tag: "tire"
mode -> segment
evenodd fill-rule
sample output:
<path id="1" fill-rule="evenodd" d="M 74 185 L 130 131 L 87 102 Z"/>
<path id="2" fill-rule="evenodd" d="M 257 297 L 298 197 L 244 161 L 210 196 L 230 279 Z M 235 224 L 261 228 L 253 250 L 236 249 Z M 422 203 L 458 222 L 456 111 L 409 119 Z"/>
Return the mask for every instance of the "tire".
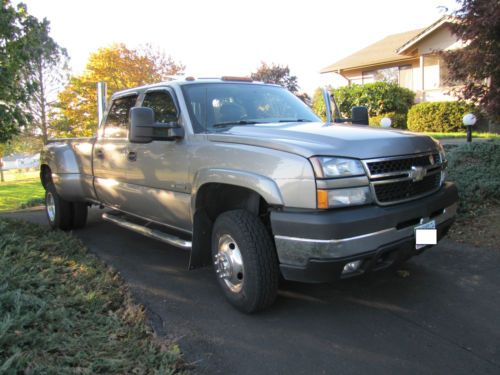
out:
<path id="1" fill-rule="evenodd" d="M 245 313 L 253 313 L 267 308 L 275 302 L 279 281 L 279 269 L 277 256 L 270 235 L 259 218 L 244 210 L 235 210 L 222 213 L 215 221 L 212 234 L 212 258 L 214 262 L 214 268 L 217 280 L 227 300 L 236 308 Z"/>
<path id="2" fill-rule="evenodd" d="M 87 217 L 88 210 L 87 205 L 85 202 L 75 202 L 73 203 L 72 204 L 72 228 L 74 229 L 78 229 L 82 228 L 86 225 Z"/>
<path id="3" fill-rule="evenodd" d="M 70 230 L 73 224 L 73 216 L 72 203 L 69 202 L 63 199 L 58 195 L 54 186 L 52 183 L 48 183 L 46 190 L 45 197 L 46 212 L 49 224 L 53 229 Z"/>

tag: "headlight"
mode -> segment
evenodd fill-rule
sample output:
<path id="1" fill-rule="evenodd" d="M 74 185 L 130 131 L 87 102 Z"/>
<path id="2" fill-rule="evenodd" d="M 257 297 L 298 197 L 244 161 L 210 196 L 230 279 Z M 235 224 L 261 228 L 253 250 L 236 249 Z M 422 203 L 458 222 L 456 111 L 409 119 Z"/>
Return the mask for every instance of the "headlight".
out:
<path id="1" fill-rule="evenodd" d="M 317 191 L 317 204 L 318 208 L 323 209 L 368 204 L 372 202 L 372 196 L 368 185 L 363 187 L 349 188 L 342 189 L 320 190 Z"/>
<path id="2" fill-rule="evenodd" d="M 314 157 L 310 159 L 314 169 L 317 178 L 332 178 L 365 175 L 365 171 L 360 161 L 359 160 L 343 158 L 331 157 Z"/>

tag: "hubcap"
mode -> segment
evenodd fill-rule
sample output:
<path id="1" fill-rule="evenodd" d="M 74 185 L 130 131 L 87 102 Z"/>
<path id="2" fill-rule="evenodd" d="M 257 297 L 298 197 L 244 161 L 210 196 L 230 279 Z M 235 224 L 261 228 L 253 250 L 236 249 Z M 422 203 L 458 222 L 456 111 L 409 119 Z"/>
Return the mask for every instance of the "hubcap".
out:
<path id="1" fill-rule="evenodd" d="M 49 192 L 47 193 L 46 202 L 46 208 L 49 219 L 53 222 L 55 219 L 55 203 L 54 198 L 51 192 Z"/>
<path id="2" fill-rule="evenodd" d="M 230 235 L 226 234 L 219 237 L 218 248 L 218 252 L 214 256 L 214 263 L 218 277 L 222 279 L 230 290 L 236 293 L 240 292 L 244 281 L 244 269 L 242 255 L 236 242 Z"/>

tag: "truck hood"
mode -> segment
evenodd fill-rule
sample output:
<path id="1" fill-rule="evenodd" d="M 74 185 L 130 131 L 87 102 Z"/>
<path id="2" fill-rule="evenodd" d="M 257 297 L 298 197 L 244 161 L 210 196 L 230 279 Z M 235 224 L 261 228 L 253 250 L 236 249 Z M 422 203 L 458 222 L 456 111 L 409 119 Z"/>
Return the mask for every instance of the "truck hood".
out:
<path id="1" fill-rule="evenodd" d="M 320 123 L 282 123 L 245 126 L 234 126 L 222 132 L 208 134 L 208 140 L 216 142 L 233 143 L 257 146 L 293 153 L 307 158 L 316 155 L 325 155 L 340 156 L 361 159 L 366 159 L 420 153 L 438 150 L 437 142 L 430 137 L 400 130 L 379 128 L 360 125 L 355 125 Z"/>

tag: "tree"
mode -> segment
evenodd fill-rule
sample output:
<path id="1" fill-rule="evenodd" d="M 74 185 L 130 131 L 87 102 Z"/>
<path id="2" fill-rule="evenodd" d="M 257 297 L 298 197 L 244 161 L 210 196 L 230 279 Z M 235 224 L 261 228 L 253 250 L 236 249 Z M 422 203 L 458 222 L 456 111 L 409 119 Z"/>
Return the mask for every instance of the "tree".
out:
<path id="1" fill-rule="evenodd" d="M 257 69 L 258 70 L 250 75 L 253 80 L 263 81 L 261 82 L 276 84 L 280 85 L 286 88 L 290 91 L 294 93 L 298 92 L 299 87 L 297 81 L 297 76 L 290 76 L 290 70 L 288 66 L 282 66 L 274 64 L 268 66 L 266 62 L 261 62 L 261 66 Z"/>
<path id="2" fill-rule="evenodd" d="M 97 128 L 97 115 L 96 82 L 105 81 L 108 85 L 108 94 L 127 88 L 165 80 L 171 75 L 181 74 L 184 69 L 183 65 L 174 61 L 171 57 L 148 46 L 138 49 L 131 49 L 122 44 L 115 44 L 109 47 L 100 49 L 90 57 L 83 75 L 71 77 L 67 86 L 58 94 L 58 111 L 55 115 L 54 127 L 58 136 L 91 136 Z"/>
<path id="3" fill-rule="evenodd" d="M 452 32 L 466 44 L 464 48 L 442 53 L 449 70 L 450 82 L 464 82 L 464 88 L 455 92 L 460 98 L 480 105 L 493 119 L 500 120 L 500 114 L 500 2 L 496 0 L 457 0 L 461 7 L 453 14 L 458 21 L 452 25 Z"/>
<path id="4" fill-rule="evenodd" d="M 28 107 L 32 120 L 30 124 L 25 128 L 25 133 L 32 136 L 41 134 L 44 145 L 47 143 L 49 136 L 49 117 L 53 111 L 57 92 L 61 90 L 65 81 L 67 80 L 68 62 L 69 58 L 65 49 L 60 47 L 44 30 L 49 30 L 48 21 L 44 19 L 40 25 L 40 31 L 34 35 L 36 50 L 36 56 L 33 63 L 35 69 L 29 78 L 36 83 L 36 87 L 31 97 Z"/>
<path id="5" fill-rule="evenodd" d="M 9 0 L 0 0 L 0 143 L 5 143 L 17 133 L 21 127 L 27 124 L 30 119 L 30 114 L 27 108 L 32 95 L 38 84 L 32 79 L 35 68 L 35 63 L 38 51 L 38 43 L 42 34 L 49 40 L 48 33 L 48 21 L 39 22 L 35 17 L 28 14 L 26 6 L 21 3 L 14 7 Z"/>

